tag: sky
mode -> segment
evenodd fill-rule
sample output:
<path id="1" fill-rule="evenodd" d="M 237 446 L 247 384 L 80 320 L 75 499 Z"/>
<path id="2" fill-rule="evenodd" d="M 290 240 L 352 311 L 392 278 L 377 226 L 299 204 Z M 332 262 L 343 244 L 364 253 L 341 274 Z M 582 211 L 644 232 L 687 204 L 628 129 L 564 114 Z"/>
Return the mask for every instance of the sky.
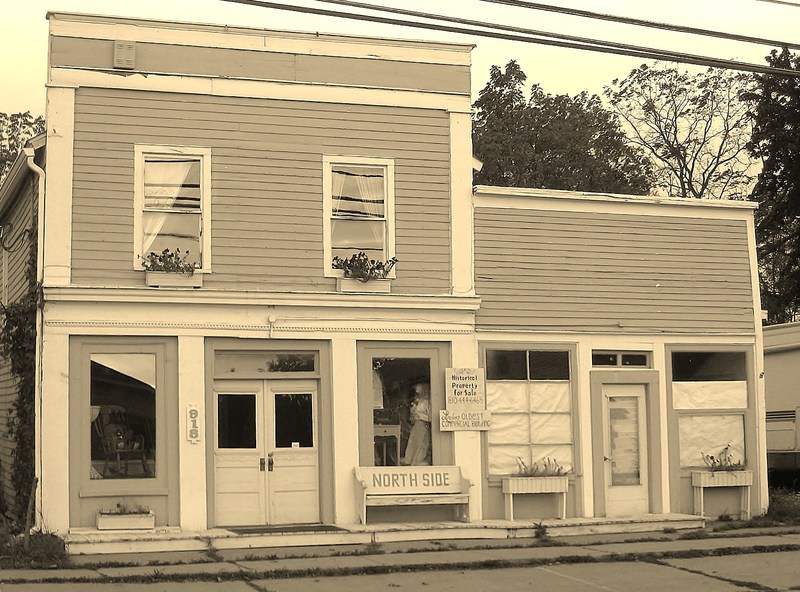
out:
<path id="1" fill-rule="evenodd" d="M 575 94 L 584 90 L 599 94 L 614 78 L 623 78 L 642 63 L 642 59 L 441 32 L 294 13 L 215 0 L 140 0 L 124 2 L 117 0 L 7 0 L 0 23 L 0 63 L 3 76 L 0 85 L 0 112 L 30 111 L 36 115 L 44 113 L 47 54 L 47 12 L 71 12 L 253 27 L 269 29 L 334 33 L 476 44 L 472 56 L 472 92 L 474 100 L 487 81 L 490 67 L 516 59 L 528 76 L 528 83 L 539 83 L 546 92 Z M 549 31 L 763 64 L 771 47 L 668 32 L 489 3 L 479 0 L 367 0 L 374 3 Z M 770 0 L 538 0 L 548 4 L 799 43 L 800 0 L 781 2 Z M 285 0 L 286 4 L 314 6 L 335 10 L 349 10 L 308 0 Z"/>

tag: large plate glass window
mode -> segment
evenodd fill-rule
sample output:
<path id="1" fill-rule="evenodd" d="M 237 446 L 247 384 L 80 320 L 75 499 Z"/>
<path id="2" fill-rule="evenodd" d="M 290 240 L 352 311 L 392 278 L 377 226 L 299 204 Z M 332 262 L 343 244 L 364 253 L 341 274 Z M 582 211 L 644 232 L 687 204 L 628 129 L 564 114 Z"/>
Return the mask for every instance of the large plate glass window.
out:
<path id="1" fill-rule="evenodd" d="M 325 255 L 326 275 L 340 275 L 340 270 L 334 270 L 331 266 L 334 257 L 345 259 L 362 252 L 371 260 L 386 261 L 394 256 L 394 162 L 388 159 L 357 157 L 340 159 L 325 157 L 323 174 L 325 213 Z"/>
<path id="2" fill-rule="evenodd" d="M 210 150 L 201 148 L 145 146 L 136 145 L 136 201 L 135 234 L 137 259 L 134 263 L 137 269 L 141 269 L 141 258 L 151 253 L 161 254 L 165 251 L 185 256 L 185 262 L 192 264 L 200 271 L 210 271 L 210 254 Z"/>
<path id="3" fill-rule="evenodd" d="M 740 351 L 674 351 L 671 356 L 672 368 L 672 394 L 673 406 L 678 416 L 681 466 L 686 467 L 705 468 L 704 455 L 718 456 L 724 448 L 734 463 L 746 464 L 745 451 L 745 418 L 748 406 L 747 354 Z"/>
<path id="4" fill-rule="evenodd" d="M 516 473 L 524 462 L 526 467 L 541 466 L 548 459 L 559 464 L 566 470 L 573 468 L 573 444 L 571 402 L 571 368 L 569 351 L 537 349 L 498 349 L 486 349 L 487 406 L 492 412 L 492 427 L 488 434 L 488 451 L 489 473 L 493 475 L 507 475 Z"/>

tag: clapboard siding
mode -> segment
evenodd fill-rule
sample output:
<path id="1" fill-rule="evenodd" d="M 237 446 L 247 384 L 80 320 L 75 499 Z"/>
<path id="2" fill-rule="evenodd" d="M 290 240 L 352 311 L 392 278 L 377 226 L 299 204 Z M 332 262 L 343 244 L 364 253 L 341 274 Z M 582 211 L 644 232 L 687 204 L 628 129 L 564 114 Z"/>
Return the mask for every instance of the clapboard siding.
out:
<path id="1" fill-rule="evenodd" d="M 13 454 L 16 444 L 14 440 L 9 437 L 8 430 L 8 420 L 12 414 L 12 406 L 17 394 L 17 387 L 10 371 L 10 362 L 0 358 L 0 488 L 2 488 L 2 496 L 8 509 L 14 507 L 15 494 L 11 479 L 11 471 L 13 460 Z"/>
<path id="2" fill-rule="evenodd" d="M 470 90 L 469 66 L 412 62 L 382 59 L 311 55 L 224 48 L 163 44 L 141 41 L 136 43 L 136 71 L 202 76 L 365 86 L 468 94 Z M 113 69 L 113 40 L 50 36 L 50 55 L 51 67 Z"/>
<path id="3" fill-rule="evenodd" d="M 204 287 L 215 289 L 333 290 L 334 280 L 323 277 L 322 154 L 387 157 L 395 159 L 397 279 L 392 284 L 393 293 L 446 293 L 450 287 L 449 117 L 444 111 L 352 105 L 344 105 L 82 88 L 76 94 L 73 194 L 73 283 L 84 285 L 143 286 L 143 274 L 132 270 L 134 143 L 203 146 L 212 148 L 212 274 L 204 276 Z"/>
<path id="4" fill-rule="evenodd" d="M 476 290 L 483 300 L 476 321 L 480 329 L 609 332 L 700 332 L 709 333 L 754 331 L 753 297 L 746 222 L 739 220 L 575 212 L 478 207 L 475 214 Z"/>

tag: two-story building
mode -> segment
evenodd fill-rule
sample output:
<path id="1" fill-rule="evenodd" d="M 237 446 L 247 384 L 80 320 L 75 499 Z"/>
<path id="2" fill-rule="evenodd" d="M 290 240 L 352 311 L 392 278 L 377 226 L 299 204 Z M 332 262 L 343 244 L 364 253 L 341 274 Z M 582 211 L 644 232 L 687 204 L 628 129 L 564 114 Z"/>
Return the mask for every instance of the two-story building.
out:
<path id="1" fill-rule="evenodd" d="M 364 532 L 370 524 L 452 521 L 452 506 L 383 504 L 359 510 L 358 467 L 457 467 L 467 486 L 469 523 L 517 529 L 542 518 L 610 521 L 622 515 L 652 522 L 695 513 L 698 488 L 707 513 L 761 513 L 767 506 L 760 331 L 752 204 L 472 186 L 470 45 L 288 32 L 57 13 L 50 16 L 45 172 L 19 164 L 0 190 L 0 217 L 22 204 L 36 212 L 42 307 L 38 318 L 36 420 L 37 509 L 42 523 L 55 533 L 92 534 L 98 511 L 120 504 L 148 506 L 165 536 L 230 528 L 322 524 Z M 448 408 L 447 368 L 484 370 L 484 402 L 492 420 L 480 429 L 443 429 L 439 415 Z M 566 471 L 566 494 L 509 494 L 507 480 L 521 467 L 548 463 Z M 751 477 L 740 486 L 693 488 L 693 474 L 724 447 Z M 362 252 L 379 261 L 398 260 L 385 278 L 364 283 L 345 277 L 333 262 Z M 175 262 L 176 249 L 195 271 L 157 279 L 142 266 L 150 252 Z M 4 266 L 4 294 L 15 291 Z M 14 395 L 6 380 L 3 401 Z"/>

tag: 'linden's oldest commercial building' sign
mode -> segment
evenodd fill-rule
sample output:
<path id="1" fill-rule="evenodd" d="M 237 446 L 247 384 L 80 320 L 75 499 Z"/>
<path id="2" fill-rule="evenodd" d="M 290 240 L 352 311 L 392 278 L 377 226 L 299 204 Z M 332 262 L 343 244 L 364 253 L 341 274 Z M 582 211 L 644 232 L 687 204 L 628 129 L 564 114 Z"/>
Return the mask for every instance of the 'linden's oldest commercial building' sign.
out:
<path id="1" fill-rule="evenodd" d="M 485 378 L 483 368 L 448 368 L 445 372 L 445 398 L 446 409 L 440 411 L 440 431 L 487 430 L 491 428 L 491 412 L 486 409 Z"/>

